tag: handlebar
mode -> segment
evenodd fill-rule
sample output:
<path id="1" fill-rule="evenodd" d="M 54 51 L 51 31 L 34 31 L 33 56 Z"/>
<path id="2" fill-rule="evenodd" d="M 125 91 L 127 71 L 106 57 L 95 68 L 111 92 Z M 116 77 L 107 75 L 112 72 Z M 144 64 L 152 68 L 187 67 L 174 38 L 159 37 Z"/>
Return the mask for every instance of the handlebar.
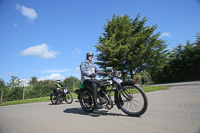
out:
<path id="1" fill-rule="evenodd" d="M 115 70 L 114 72 L 114 70 L 110 72 L 105 71 L 97 72 L 96 74 L 107 77 L 107 76 L 111 76 L 110 77 L 117 75 L 115 74 L 120 72 Z"/>

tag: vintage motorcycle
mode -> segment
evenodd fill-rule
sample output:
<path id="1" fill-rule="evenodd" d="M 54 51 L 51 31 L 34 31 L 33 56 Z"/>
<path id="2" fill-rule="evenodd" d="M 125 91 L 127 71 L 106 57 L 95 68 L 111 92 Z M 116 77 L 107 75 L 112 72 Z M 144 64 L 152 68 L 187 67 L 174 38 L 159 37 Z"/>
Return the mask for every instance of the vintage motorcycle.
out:
<path id="1" fill-rule="evenodd" d="M 114 71 L 112 67 L 107 67 L 103 75 L 109 77 L 109 79 L 103 80 L 101 80 L 98 84 L 97 82 L 98 92 L 97 102 L 104 107 L 104 108 L 109 110 L 113 108 L 114 104 L 115 105 L 125 113 L 130 116 L 139 116 L 143 114 L 144 114 L 147 109 L 148 103 L 147 97 L 142 88 L 141 88 L 137 85 L 136 84 L 134 80 L 130 80 L 130 79 L 124 81 L 124 82 L 119 78 L 122 74 L 118 71 Z M 82 108 L 85 112 L 93 112 L 95 108 L 94 107 L 93 94 L 90 89 L 89 89 L 81 84 L 79 86 L 80 89 L 74 91 L 78 96 L 79 101 Z"/>
<path id="2" fill-rule="evenodd" d="M 50 95 L 50 99 L 53 105 L 54 104 L 58 104 L 59 102 L 62 103 L 64 101 L 69 104 L 71 104 L 73 101 L 73 97 L 70 91 L 66 90 L 68 89 L 64 87 L 61 88 L 62 92 L 60 94 L 59 92 L 58 99 L 56 97 L 56 93 L 51 93 Z"/>

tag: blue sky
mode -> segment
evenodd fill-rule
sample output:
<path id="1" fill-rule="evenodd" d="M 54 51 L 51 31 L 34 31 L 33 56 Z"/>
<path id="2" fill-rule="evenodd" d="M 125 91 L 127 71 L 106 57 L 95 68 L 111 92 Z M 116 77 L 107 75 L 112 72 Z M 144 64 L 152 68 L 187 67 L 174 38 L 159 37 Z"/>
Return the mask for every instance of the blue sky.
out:
<path id="1" fill-rule="evenodd" d="M 80 64 L 85 58 L 85 54 L 89 51 L 96 53 L 96 50 L 94 46 L 98 41 L 99 36 L 104 32 L 103 26 L 107 24 L 107 19 L 111 20 L 113 15 L 116 14 L 121 16 L 126 14 L 134 19 L 138 13 L 141 13 L 141 18 L 146 16 L 148 19 L 146 26 L 158 25 L 156 32 L 161 32 L 161 39 L 166 40 L 170 49 L 176 47 L 178 43 L 182 43 L 184 45 L 187 39 L 194 43 L 196 32 L 200 32 L 200 0 L 72 0 L 0 0 L 0 55 L 1 59 L 0 72 L 0 78 L 7 82 L 11 79 L 11 76 L 16 76 L 20 79 L 30 79 L 30 77 L 35 76 L 39 79 L 64 79 L 64 77 L 74 76 L 80 79 L 80 72 L 78 68 Z"/>

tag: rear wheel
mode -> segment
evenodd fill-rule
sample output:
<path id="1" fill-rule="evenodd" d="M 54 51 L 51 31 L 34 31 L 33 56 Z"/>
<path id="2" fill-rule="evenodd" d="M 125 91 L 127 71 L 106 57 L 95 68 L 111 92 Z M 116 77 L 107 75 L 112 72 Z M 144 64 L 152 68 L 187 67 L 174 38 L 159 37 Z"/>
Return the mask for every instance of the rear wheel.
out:
<path id="1" fill-rule="evenodd" d="M 71 93 L 69 92 L 67 92 L 66 95 L 65 103 L 66 101 L 69 105 L 70 104 L 73 102 L 73 97 Z"/>
<path id="2" fill-rule="evenodd" d="M 122 89 L 118 92 L 119 104 L 120 107 L 123 112 L 131 116 L 139 116 L 145 113 L 146 110 L 148 105 L 148 101 L 146 96 L 143 90 L 138 85 L 134 84 L 123 84 L 123 89 Z"/>
<path id="3" fill-rule="evenodd" d="M 80 104 L 82 108 L 85 112 L 93 112 L 94 108 L 93 96 L 92 95 L 89 91 L 84 91 L 80 94 L 80 98 L 79 101 L 80 99 Z"/>
<path id="4" fill-rule="evenodd" d="M 52 94 L 50 97 L 50 99 L 52 103 L 53 104 L 57 104 L 56 95 Z"/>

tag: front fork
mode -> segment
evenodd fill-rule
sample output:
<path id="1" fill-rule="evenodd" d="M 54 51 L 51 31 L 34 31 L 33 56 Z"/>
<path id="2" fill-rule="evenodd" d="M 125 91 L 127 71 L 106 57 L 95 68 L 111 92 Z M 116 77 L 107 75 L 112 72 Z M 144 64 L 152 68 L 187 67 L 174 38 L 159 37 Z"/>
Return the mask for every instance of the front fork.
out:
<path id="1" fill-rule="evenodd" d="M 120 84 L 118 84 L 117 86 L 117 90 L 116 88 L 114 96 L 115 100 L 115 103 L 118 108 L 118 109 L 122 109 L 120 107 L 120 103 L 122 103 L 123 102 L 120 94 L 119 95 L 119 91 L 123 89 L 122 85 Z"/>
<path id="2" fill-rule="evenodd" d="M 118 83 L 117 88 L 115 91 L 115 97 L 114 95 L 115 99 L 115 103 L 119 110 L 120 108 L 120 104 L 123 105 L 124 104 L 124 100 L 123 102 L 121 95 L 123 95 L 123 96 L 127 101 L 131 101 L 132 99 L 133 98 L 127 90 L 125 87 L 124 89 L 120 83 L 119 85 Z"/>

